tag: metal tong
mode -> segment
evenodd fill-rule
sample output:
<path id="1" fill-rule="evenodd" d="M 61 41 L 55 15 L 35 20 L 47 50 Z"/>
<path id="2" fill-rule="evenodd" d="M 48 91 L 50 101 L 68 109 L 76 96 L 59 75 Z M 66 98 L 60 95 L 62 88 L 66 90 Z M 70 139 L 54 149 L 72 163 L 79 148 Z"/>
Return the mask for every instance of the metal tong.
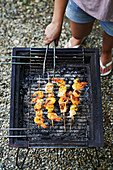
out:
<path id="1" fill-rule="evenodd" d="M 49 43 L 46 48 L 45 56 L 43 64 L 43 79 L 44 77 L 46 64 L 47 54 L 48 56 Z M 54 52 L 54 58 L 53 69 L 53 73 L 55 77 L 55 64 L 56 66 L 55 57 L 56 48 L 55 43 L 55 39 L 54 42 L 54 50 L 53 48 Z"/>

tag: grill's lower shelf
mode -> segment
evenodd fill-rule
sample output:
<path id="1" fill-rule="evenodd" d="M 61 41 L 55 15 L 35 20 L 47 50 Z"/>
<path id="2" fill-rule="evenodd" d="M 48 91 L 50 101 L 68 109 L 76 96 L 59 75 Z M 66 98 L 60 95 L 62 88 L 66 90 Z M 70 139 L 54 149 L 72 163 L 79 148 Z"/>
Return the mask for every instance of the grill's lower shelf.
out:
<path id="1" fill-rule="evenodd" d="M 49 49 L 47 58 L 46 67 L 46 73 L 44 79 L 42 75 L 43 69 L 43 64 L 45 53 L 45 48 L 13 48 L 13 56 L 21 56 L 19 57 L 13 57 L 12 73 L 11 96 L 10 124 L 10 128 L 25 128 L 29 130 L 11 130 L 10 133 L 11 137 L 9 140 L 9 145 L 12 147 L 21 147 L 56 148 L 92 147 L 96 147 L 103 146 L 103 131 L 102 116 L 101 93 L 100 79 L 99 68 L 99 57 L 97 49 L 56 49 L 56 65 L 55 78 L 61 78 L 65 80 L 68 92 L 72 89 L 73 80 L 78 77 L 80 81 L 84 81 L 88 83 L 85 88 L 81 92 L 80 99 L 80 103 L 78 106 L 78 110 L 72 123 L 72 127 L 70 132 L 70 121 L 67 117 L 69 116 L 69 110 L 71 103 L 67 106 L 66 119 L 66 132 L 64 132 L 64 122 L 54 122 L 53 128 L 51 122 L 47 117 L 47 110 L 43 108 L 44 116 L 44 122 L 48 129 L 39 128 L 34 122 L 35 113 L 34 110 L 34 105 L 29 104 L 32 99 L 32 95 L 39 87 L 39 74 L 40 76 L 40 90 L 44 92 L 44 102 L 46 98 L 45 90 L 45 86 L 48 81 L 48 72 L 49 74 L 49 79 L 53 78 L 53 49 Z M 58 88 L 54 83 L 54 92 L 57 102 L 55 105 L 55 112 L 57 112 L 59 116 L 62 116 L 59 109 L 58 102 Z M 13 137 L 14 135 L 19 137 Z M 25 137 L 20 137 L 23 135 Z"/>

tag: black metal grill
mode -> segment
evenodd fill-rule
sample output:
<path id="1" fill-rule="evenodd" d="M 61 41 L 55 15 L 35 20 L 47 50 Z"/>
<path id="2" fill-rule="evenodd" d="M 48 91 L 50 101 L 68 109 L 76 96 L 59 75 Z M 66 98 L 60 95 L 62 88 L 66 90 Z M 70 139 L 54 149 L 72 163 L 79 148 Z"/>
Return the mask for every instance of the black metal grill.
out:
<path id="1" fill-rule="evenodd" d="M 73 80 L 78 77 L 80 80 L 88 83 L 82 91 L 81 89 L 80 102 L 78 106 L 78 110 L 72 123 L 72 127 L 70 132 L 70 119 L 68 118 L 69 114 L 69 110 L 71 103 L 71 101 L 67 106 L 68 109 L 66 113 L 66 133 L 64 130 L 64 126 L 63 121 L 59 122 L 54 122 L 53 128 L 51 122 L 47 117 L 47 113 L 46 109 L 43 110 L 44 114 L 44 122 L 48 129 L 39 128 L 34 122 L 35 113 L 34 110 L 34 105 L 29 103 L 32 99 L 32 95 L 35 91 L 39 90 L 39 74 L 40 76 L 40 88 L 45 94 L 45 86 L 48 81 L 48 72 L 50 80 L 53 76 L 53 49 L 49 49 L 46 64 L 46 72 L 44 78 L 42 74 L 43 70 L 43 64 L 46 48 L 13 48 L 13 54 L 15 56 L 12 60 L 13 63 L 12 68 L 11 103 L 10 120 L 10 138 L 9 145 L 17 147 L 40 147 L 38 148 L 51 147 L 57 148 L 59 147 L 63 148 L 84 147 L 94 147 L 103 146 L 103 132 L 101 102 L 100 78 L 99 71 L 99 57 L 97 49 L 56 49 L 56 65 L 55 78 L 61 78 L 65 80 L 68 91 L 72 90 Z M 58 87 L 54 83 L 54 91 L 55 97 L 58 102 L 58 98 L 59 99 L 57 95 L 58 91 Z M 55 104 L 55 110 L 60 117 L 61 115 L 57 101 Z M 44 102 L 46 99 L 46 95 L 44 95 Z"/>

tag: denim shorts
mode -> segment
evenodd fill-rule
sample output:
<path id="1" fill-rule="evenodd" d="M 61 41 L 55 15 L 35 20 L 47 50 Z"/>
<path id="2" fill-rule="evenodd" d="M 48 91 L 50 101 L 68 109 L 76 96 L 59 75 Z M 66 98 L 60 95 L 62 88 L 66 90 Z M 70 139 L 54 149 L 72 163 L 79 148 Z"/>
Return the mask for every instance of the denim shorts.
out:
<path id="1" fill-rule="evenodd" d="M 78 23 L 87 23 L 92 22 L 96 20 L 97 19 L 93 17 L 85 12 L 74 2 L 72 1 L 74 0 L 69 0 L 68 3 L 66 10 L 66 16 L 72 21 Z M 113 22 L 105 21 L 100 21 L 99 19 L 99 22 L 101 26 L 106 33 L 111 36 L 113 36 Z"/>

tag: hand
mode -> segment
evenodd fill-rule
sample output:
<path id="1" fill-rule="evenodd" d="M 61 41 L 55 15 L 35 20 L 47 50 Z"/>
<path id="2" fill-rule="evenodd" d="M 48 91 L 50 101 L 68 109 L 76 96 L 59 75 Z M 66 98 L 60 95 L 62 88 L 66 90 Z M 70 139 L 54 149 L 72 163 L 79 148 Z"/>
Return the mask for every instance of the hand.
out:
<path id="1" fill-rule="evenodd" d="M 50 43 L 55 40 L 56 47 L 58 45 L 58 41 L 60 36 L 61 30 L 61 26 L 59 24 L 55 23 L 51 23 L 46 27 L 45 32 L 45 37 L 46 35 L 45 41 L 45 45 L 49 44 Z"/>

